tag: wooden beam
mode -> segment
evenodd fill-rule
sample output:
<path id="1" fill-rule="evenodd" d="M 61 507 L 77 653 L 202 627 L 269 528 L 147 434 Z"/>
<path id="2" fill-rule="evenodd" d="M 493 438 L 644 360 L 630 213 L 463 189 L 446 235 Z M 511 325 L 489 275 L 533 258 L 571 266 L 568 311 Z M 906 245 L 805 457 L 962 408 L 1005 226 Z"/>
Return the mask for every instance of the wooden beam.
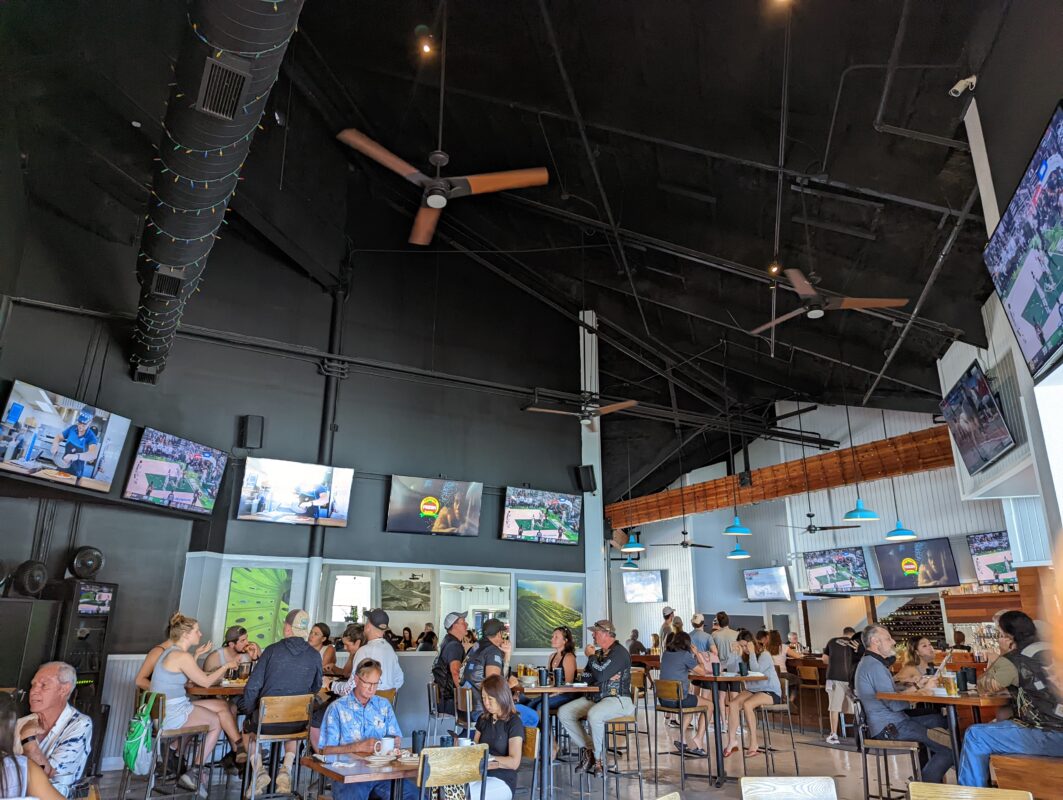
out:
<path id="1" fill-rule="evenodd" d="M 738 477 L 734 475 L 608 505 L 604 512 L 613 528 L 623 528 L 730 507 L 737 495 L 737 506 L 768 501 L 803 493 L 807 489 L 800 459 L 752 471 L 752 486 L 737 487 Z M 949 467 L 954 464 L 948 427 L 940 425 L 915 432 L 806 458 L 809 491 L 815 491 Z"/>

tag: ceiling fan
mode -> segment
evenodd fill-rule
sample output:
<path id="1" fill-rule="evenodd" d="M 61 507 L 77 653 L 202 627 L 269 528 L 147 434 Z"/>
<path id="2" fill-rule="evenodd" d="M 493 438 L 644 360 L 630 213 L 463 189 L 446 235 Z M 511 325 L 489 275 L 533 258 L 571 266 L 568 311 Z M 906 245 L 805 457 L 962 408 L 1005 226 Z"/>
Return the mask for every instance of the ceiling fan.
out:
<path id="1" fill-rule="evenodd" d="M 677 543 L 652 543 L 648 545 L 651 547 L 680 547 L 685 549 L 694 548 L 713 549 L 712 545 L 693 543 L 689 541 L 689 534 L 685 529 L 681 531 L 681 542 Z"/>
<path id="2" fill-rule="evenodd" d="M 532 402 L 522 407 L 525 411 L 573 416 L 579 418 L 581 424 L 591 426 L 591 430 L 595 430 L 595 422 L 599 417 L 627 409 L 638 405 L 638 401 L 632 400 L 624 400 L 600 406 L 598 395 L 591 393 L 583 393 L 580 405 L 578 410 L 540 403 L 537 392 L 533 397 Z"/>
<path id="3" fill-rule="evenodd" d="M 837 525 L 819 526 L 815 525 L 814 520 L 815 514 L 811 511 L 805 514 L 809 520 L 808 525 L 802 526 L 777 525 L 776 527 L 786 528 L 803 531 L 809 534 L 813 534 L 822 531 L 828 531 L 861 527 L 857 525 Z"/>
<path id="4" fill-rule="evenodd" d="M 788 268 L 783 271 L 800 298 L 802 304 L 799 308 L 782 315 L 750 331 L 754 335 L 759 334 L 793 318 L 804 315 L 813 320 L 821 318 L 826 311 L 884 308 L 898 308 L 907 305 L 908 299 L 890 298 L 822 297 L 816 290 L 801 271 L 795 268 Z"/>

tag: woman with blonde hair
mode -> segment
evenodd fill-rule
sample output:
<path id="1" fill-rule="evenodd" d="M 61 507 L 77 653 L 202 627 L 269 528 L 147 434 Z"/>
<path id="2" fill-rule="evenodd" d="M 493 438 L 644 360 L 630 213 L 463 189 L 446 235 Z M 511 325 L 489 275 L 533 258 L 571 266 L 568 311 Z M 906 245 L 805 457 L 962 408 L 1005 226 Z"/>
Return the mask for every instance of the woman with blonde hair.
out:
<path id="1" fill-rule="evenodd" d="M 220 680 L 227 670 L 235 667 L 240 663 L 238 657 L 226 662 L 208 674 L 199 667 L 190 649 L 199 645 L 202 635 L 196 620 L 176 612 L 170 617 L 169 638 L 170 646 L 159 656 L 151 677 L 150 690 L 165 696 L 165 714 L 161 723 L 162 729 L 173 729 L 196 725 L 205 725 L 209 728 L 200 756 L 200 764 L 178 778 L 179 785 L 190 791 L 197 791 L 201 797 L 207 797 L 206 772 L 202 769 L 204 756 L 213 751 L 222 729 L 232 744 L 238 764 L 246 762 L 247 754 L 232 713 L 226 701 L 216 698 L 190 700 L 184 687 L 187 682 L 203 687 L 211 686 Z"/>

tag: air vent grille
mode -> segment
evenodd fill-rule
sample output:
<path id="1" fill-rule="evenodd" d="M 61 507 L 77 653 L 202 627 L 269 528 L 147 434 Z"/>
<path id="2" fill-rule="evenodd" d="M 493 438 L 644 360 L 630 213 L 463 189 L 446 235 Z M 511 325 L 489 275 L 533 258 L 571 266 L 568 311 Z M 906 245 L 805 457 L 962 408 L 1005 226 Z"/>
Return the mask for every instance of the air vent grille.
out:
<path id="1" fill-rule="evenodd" d="M 225 56 L 225 61 L 212 57 L 206 58 L 205 65 L 196 106 L 197 110 L 208 115 L 228 120 L 233 120 L 242 106 L 245 93 L 250 82 L 250 70 L 243 59 Z"/>
<path id="2" fill-rule="evenodd" d="M 165 274 L 160 271 L 153 276 L 151 288 L 151 293 L 157 295 L 175 299 L 179 297 L 183 282 L 181 278 L 169 274 Z"/>
<path id="3" fill-rule="evenodd" d="M 136 364 L 132 372 L 132 377 L 134 382 L 152 385 L 157 384 L 159 377 L 159 368 L 155 366 L 148 366 Z"/>

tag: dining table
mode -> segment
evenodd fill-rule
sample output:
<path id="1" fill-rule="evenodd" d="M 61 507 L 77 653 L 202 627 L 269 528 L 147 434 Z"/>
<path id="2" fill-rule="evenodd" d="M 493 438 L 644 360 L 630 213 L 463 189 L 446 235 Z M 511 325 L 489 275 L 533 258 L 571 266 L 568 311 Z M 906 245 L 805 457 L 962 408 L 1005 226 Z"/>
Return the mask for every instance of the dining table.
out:
<path id="1" fill-rule="evenodd" d="M 725 766 L 723 753 L 722 724 L 720 713 L 720 684 L 741 683 L 765 680 L 765 676 L 761 674 L 751 674 L 743 676 L 736 673 L 722 673 L 718 675 L 698 675 L 692 672 L 689 676 L 689 683 L 698 686 L 707 686 L 711 688 L 713 704 L 713 727 L 717 772 L 714 784 L 716 788 L 721 788 L 728 779 Z"/>
<path id="2" fill-rule="evenodd" d="M 521 687 L 522 693 L 529 697 L 542 696 L 539 711 L 539 741 L 540 755 L 539 762 L 540 774 L 538 783 L 540 800 L 547 800 L 553 796 L 551 759 L 552 755 L 552 731 L 549 720 L 549 697 L 553 695 L 566 694 L 590 694 L 599 692 L 599 687 L 585 684 L 563 684 L 559 686 L 552 685 L 529 687 Z"/>
<path id="3" fill-rule="evenodd" d="M 375 765 L 356 755 L 342 757 L 349 760 L 342 763 L 334 761 L 322 761 L 320 757 L 312 756 L 302 757 L 300 764 L 323 778 L 347 784 L 368 783 L 383 781 L 392 781 L 392 799 L 401 797 L 401 781 L 405 779 L 415 779 L 419 768 L 419 763 L 406 764 L 395 761 L 388 765 Z M 312 796 L 308 790 L 308 798 Z"/>
<path id="4" fill-rule="evenodd" d="M 879 700 L 892 700 L 913 703 L 925 703 L 944 707 L 948 723 L 951 744 L 957 766 L 961 755 L 961 742 L 959 741 L 957 707 L 967 707 L 971 709 L 976 724 L 981 722 L 981 709 L 994 709 L 1008 704 L 1012 701 L 1009 693 L 986 693 L 973 689 L 953 695 L 936 693 L 932 690 L 923 690 L 915 692 L 880 692 L 875 695 Z"/>
<path id="5" fill-rule="evenodd" d="M 235 685 L 217 685 L 206 687 L 191 685 L 186 686 L 186 692 L 190 697 L 200 698 L 235 697 L 244 695 L 245 684 L 237 684 Z"/>

